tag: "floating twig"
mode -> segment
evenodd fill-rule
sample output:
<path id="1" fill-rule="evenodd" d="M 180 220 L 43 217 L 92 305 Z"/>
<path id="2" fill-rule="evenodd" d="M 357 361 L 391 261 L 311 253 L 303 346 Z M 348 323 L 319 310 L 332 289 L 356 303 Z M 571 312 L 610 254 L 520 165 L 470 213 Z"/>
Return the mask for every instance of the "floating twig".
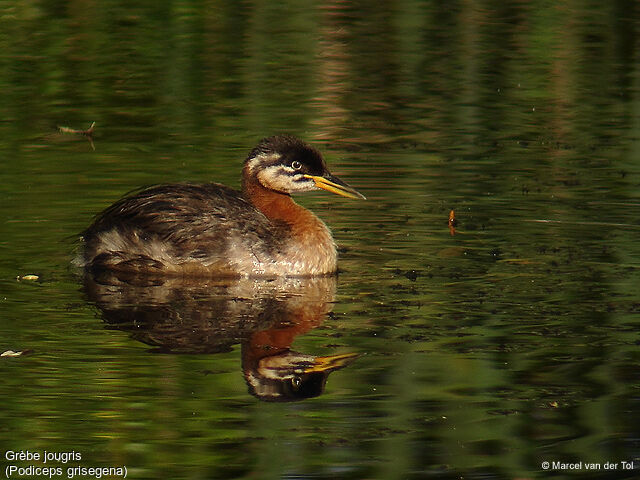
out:
<path id="1" fill-rule="evenodd" d="M 58 126 L 59 133 L 68 134 L 81 135 L 86 137 L 90 143 L 93 150 L 95 150 L 95 146 L 93 142 L 93 138 L 94 128 L 96 123 L 95 121 L 91 123 L 89 128 L 85 130 L 81 130 L 68 127 L 64 126 Z"/>
<path id="2" fill-rule="evenodd" d="M 58 128 L 61 133 L 74 134 L 88 136 L 92 136 L 94 131 L 95 123 L 97 122 L 92 122 L 92 123 L 88 129 L 84 130 L 73 129 L 73 128 L 62 126 L 58 126 Z"/>

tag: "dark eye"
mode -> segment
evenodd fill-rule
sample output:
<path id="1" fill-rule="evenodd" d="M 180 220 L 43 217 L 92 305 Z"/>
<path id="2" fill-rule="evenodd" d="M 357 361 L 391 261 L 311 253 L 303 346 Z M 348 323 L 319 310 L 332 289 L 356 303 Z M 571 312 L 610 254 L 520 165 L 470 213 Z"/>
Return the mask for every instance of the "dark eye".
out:
<path id="1" fill-rule="evenodd" d="M 292 388 L 293 386 L 294 390 L 298 390 L 302 383 L 302 379 L 298 376 L 294 376 L 291 380 Z"/>
<path id="2" fill-rule="evenodd" d="M 302 166 L 301 162 L 297 161 L 293 161 L 291 164 L 291 167 L 296 170 L 300 170 L 302 167 Z"/>

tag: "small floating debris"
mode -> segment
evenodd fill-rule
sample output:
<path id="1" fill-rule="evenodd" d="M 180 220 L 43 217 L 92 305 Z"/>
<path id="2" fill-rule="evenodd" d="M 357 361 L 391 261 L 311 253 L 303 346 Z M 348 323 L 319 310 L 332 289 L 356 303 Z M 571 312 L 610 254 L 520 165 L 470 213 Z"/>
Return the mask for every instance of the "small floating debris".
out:
<path id="1" fill-rule="evenodd" d="M 34 274 L 28 274 L 24 275 L 18 275 L 16 278 L 17 281 L 38 281 L 40 277 L 38 275 Z"/>
<path id="2" fill-rule="evenodd" d="M 406 278 L 412 281 L 416 281 L 416 280 L 420 274 L 420 272 L 415 270 L 409 270 L 403 273 Z"/>
<path id="3" fill-rule="evenodd" d="M 79 135 L 86 137 L 89 141 L 93 150 L 95 150 L 95 146 L 93 141 L 93 137 L 94 129 L 96 122 L 92 122 L 88 129 L 84 130 L 80 130 L 64 126 L 59 126 L 57 127 L 60 133 L 66 134 Z"/>
<path id="4" fill-rule="evenodd" d="M 92 122 L 92 123 L 88 129 L 84 130 L 73 129 L 73 128 L 62 126 L 58 126 L 58 130 L 62 133 L 68 134 L 72 134 L 88 136 L 92 136 L 94 131 L 95 123 L 97 122 Z"/>
<path id="5" fill-rule="evenodd" d="M 0 354 L 0 357 L 17 357 L 28 354 L 31 350 L 18 351 L 8 350 Z"/>
<path id="6" fill-rule="evenodd" d="M 458 222 L 455 216 L 455 212 L 454 210 L 450 210 L 448 220 L 448 225 L 450 233 L 452 236 L 456 234 L 456 227 Z"/>

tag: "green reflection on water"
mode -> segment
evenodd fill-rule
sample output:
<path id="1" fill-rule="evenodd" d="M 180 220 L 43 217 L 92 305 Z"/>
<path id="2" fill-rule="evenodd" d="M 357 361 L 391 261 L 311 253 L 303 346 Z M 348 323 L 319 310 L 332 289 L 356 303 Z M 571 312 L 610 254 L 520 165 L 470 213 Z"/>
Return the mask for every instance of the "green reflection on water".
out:
<path id="1" fill-rule="evenodd" d="M 0 6 L 0 158 L 2 163 L 0 265 L 0 350 L 33 350 L 25 357 L 1 358 L 3 450 L 81 450 L 85 465 L 127 465 L 136 478 L 284 478 L 547 478 L 540 465 L 543 460 L 640 461 L 637 440 L 639 198 L 638 7 L 628 2 L 544 5 L 540 2 L 466 4 L 407 1 L 384 4 L 295 2 L 246 4 L 183 1 L 166 3 L 20 2 Z M 328 221 L 341 248 L 341 273 L 333 312 L 315 329 L 295 338 L 294 349 L 319 355 L 331 349 L 364 353 L 355 364 L 331 375 L 323 396 L 297 404 L 262 404 L 249 395 L 240 367 L 241 349 L 210 355 L 157 354 L 125 332 L 106 328 L 99 310 L 89 303 L 69 265 L 76 235 L 97 212 L 133 187 L 165 181 L 213 180 L 237 186 L 240 162 L 260 137 L 283 131 L 297 134 L 320 146 L 332 168 L 370 198 L 363 204 L 316 194 L 299 200 Z M 96 121 L 95 151 L 85 138 L 58 134 L 56 126 L 84 129 Z M 453 208 L 459 221 L 456 236 L 450 236 L 446 217 Z M 38 282 L 16 282 L 16 275 L 40 274 Z"/>

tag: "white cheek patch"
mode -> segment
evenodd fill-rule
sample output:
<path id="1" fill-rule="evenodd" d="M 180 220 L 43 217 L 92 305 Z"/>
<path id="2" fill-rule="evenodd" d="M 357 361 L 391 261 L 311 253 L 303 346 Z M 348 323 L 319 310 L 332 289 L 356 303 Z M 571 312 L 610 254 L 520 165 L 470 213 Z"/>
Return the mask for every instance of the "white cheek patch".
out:
<path id="1" fill-rule="evenodd" d="M 252 174 L 262 165 L 277 162 L 280 158 L 280 154 L 260 154 L 248 160 L 246 164 L 246 167 L 249 173 Z"/>
<path id="2" fill-rule="evenodd" d="M 281 165 L 275 165 L 263 169 L 257 172 L 257 177 L 261 184 L 270 189 L 287 193 L 308 191 L 314 189 L 314 185 L 312 181 L 305 179 L 301 173 L 293 175 L 290 175 L 296 171 L 293 168 Z"/>

